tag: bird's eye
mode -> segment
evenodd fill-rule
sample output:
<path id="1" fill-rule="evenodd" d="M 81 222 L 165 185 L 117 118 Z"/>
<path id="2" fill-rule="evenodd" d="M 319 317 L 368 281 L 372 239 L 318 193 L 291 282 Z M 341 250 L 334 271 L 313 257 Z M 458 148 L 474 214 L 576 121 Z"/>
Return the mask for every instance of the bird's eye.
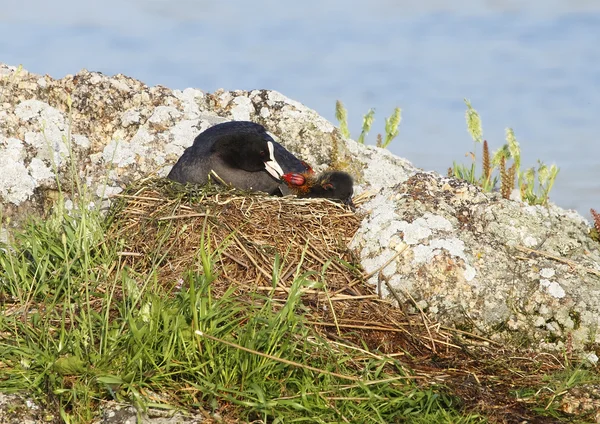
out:
<path id="1" fill-rule="evenodd" d="M 260 151 L 259 153 L 261 157 L 263 157 L 267 154 L 266 153 L 263 149 L 263 151 Z"/>

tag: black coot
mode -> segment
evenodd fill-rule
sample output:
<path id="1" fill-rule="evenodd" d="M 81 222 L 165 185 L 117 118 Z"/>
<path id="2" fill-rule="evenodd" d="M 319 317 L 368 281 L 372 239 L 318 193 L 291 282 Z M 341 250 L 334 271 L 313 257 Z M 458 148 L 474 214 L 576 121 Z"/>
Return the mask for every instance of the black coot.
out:
<path id="1" fill-rule="evenodd" d="M 280 180 L 283 174 L 291 172 L 308 172 L 310 168 L 274 140 L 266 131 L 262 125 L 247 121 L 233 121 L 218 124 L 206 130 L 198 135 L 191 146 L 185 150 L 183 154 L 168 175 L 169 179 L 182 183 L 207 184 L 209 176 L 215 182 L 229 184 L 239 189 L 261 191 L 272 194 L 289 193 L 289 188 Z"/>

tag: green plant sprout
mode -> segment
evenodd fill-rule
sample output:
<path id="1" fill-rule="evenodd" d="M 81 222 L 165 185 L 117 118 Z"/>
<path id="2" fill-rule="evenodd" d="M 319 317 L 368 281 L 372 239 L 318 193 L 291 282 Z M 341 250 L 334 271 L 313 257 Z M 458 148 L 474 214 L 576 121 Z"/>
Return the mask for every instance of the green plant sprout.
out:
<path id="1" fill-rule="evenodd" d="M 401 109 L 397 106 L 390 117 L 385 119 L 385 140 L 380 133 L 377 137 L 376 147 L 387 148 L 394 139 L 398 136 L 399 132 L 398 128 L 401 121 Z M 351 138 L 350 132 L 348 128 L 347 117 L 347 111 L 342 102 L 338 100 L 336 103 L 336 118 L 339 123 L 340 130 L 343 136 L 347 138 Z M 370 131 L 374 121 L 375 109 L 371 108 L 363 117 L 361 132 L 357 140 L 358 143 L 363 144 L 365 143 L 365 138 Z"/>
<path id="2" fill-rule="evenodd" d="M 521 154 L 520 147 L 512 128 L 506 128 L 506 143 L 490 157 L 489 149 L 487 141 L 483 139 L 483 130 L 480 116 L 467 99 L 464 99 L 467 109 L 465 114 L 467 129 L 474 142 L 474 150 L 467 155 L 471 157 L 471 166 L 453 163 L 453 167 L 449 169 L 449 175 L 480 186 L 485 191 L 490 192 L 498 189 L 504 198 L 509 198 L 514 189 L 518 186 L 521 199 L 530 204 L 536 204 L 547 205 L 549 195 L 559 171 L 555 164 L 548 166 L 538 160 L 537 169 L 533 167 L 521 172 Z M 477 174 L 477 144 L 483 144 L 481 175 Z M 513 163 L 508 166 L 510 159 Z"/>

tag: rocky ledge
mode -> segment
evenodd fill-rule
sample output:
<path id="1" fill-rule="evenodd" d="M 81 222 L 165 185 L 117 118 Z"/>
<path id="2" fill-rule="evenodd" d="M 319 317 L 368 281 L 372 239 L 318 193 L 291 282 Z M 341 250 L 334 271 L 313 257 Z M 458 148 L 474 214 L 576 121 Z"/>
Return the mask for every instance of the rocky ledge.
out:
<path id="1" fill-rule="evenodd" d="M 197 89 L 173 90 L 159 86 L 151 87 L 121 74 L 111 77 L 85 70 L 59 80 L 29 73 L 22 69 L 0 64 L 0 198 L 4 220 L 19 224 L 18 217 L 44 212 L 52 203 L 59 185 L 70 188 L 74 174 L 100 200 L 119 192 L 131 181 L 153 174 L 165 176 L 174 162 L 199 132 L 216 123 L 231 120 L 251 120 L 263 124 L 281 143 L 320 171 L 332 165 L 354 174 L 361 191 L 370 195 L 362 205 L 363 222 L 351 245 L 358 253 L 363 266 L 380 293 L 405 307 L 422 312 L 437 321 L 499 340 L 516 340 L 533 348 L 578 351 L 595 364 L 600 352 L 600 244 L 589 237 L 590 226 L 579 214 L 552 206 L 532 206 L 486 193 L 469 184 L 433 173 L 422 172 L 405 160 L 379 148 L 361 145 L 342 137 L 336 128 L 315 112 L 277 92 L 264 90 L 205 93 Z"/>

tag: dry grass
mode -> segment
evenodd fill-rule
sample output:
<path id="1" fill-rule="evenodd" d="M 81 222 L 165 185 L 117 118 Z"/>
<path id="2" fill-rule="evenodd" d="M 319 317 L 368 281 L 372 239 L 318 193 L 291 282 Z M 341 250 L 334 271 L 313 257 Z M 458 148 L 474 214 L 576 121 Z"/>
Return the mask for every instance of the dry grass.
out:
<path id="1" fill-rule="evenodd" d="M 278 285 L 276 291 L 284 296 L 296 273 L 312 272 L 314 281 L 326 281 L 329 291 L 337 292 L 333 300 L 341 300 L 346 295 L 357 296 L 359 291 L 351 289 L 361 281 L 361 272 L 345 263 L 356 262 L 346 246 L 358 227 L 360 220 L 356 214 L 339 204 L 325 200 L 286 199 L 258 194 L 243 195 L 238 192 L 203 191 L 186 195 L 170 192 L 176 185 L 158 183 L 139 187 L 134 193 L 121 195 L 124 207 L 118 212 L 118 226 L 112 226 L 110 237 L 120 237 L 125 243 L 122 255 L 127 256 L 129 265 L 140 270 L 152 265 L 158 265 L 159 274 L 167 289 L 172 288 L 191 265 L 197 262 L 197 253 L 205 235 L 209 237 L 210 246 L 219 253 L 216 271 L 220 277 L 215 286 L 239 285 L 241 291 L 249 289 L 257 290 L 272 289 L 275 256 L 279 254 Z M 160 251 L 165 254 L 160 260 L 146 253 L 156 251 L 156 243 L 161 243 Z"/>
<path id="2" fill-rule="evenodd" d="M 368 285 L 353 253 L 346 247 L 360 225 L 361 216 L 343 205 L 320 199 L 281 198 L 206 188 L 186 188 L 166 182 L 146 181 L 120 195 L 121 203 L 113 212 L 113 223 L 109 236 L 124 240 L 122 255 L 131 267 L 141 272 L 148 267 L 157 267 L 160 282 L 167 291 L 178 287 L 183 272 L 198 261 L 203 234 L 209 236 L 211 248 L 216 251 L 216 279 L 213 283 L 216 294 L 235 284 L 240 296 L 251 291 L 262 291 L 284 302 L 290 286 L 296 275 L 308 274 L 315 284 L 304 292 L 303 301 L 312 324 L 333 343 L 350 346 L 372 356 L 388 355 L 400 359 L 410 374 L 423 385 L 441 384 L 462 398 L 468 411 L 484 413 L 492 422 L 553 422 L 552 418 L 540 416 L 531 410 L 531 404 L 539 405 L 545 401 L 555 402 L 553 409 L 560 408 L 560 400 L 549 390 L 545 391 L 544 375 L 565 369 L 566 359 L 500 345 L 483 337 L 430 322 L 425 314 L 408 314 L 377 296 L 374 287 Z M 516 396 L 514 392 L 525 389 L 529 395 Z"/>

